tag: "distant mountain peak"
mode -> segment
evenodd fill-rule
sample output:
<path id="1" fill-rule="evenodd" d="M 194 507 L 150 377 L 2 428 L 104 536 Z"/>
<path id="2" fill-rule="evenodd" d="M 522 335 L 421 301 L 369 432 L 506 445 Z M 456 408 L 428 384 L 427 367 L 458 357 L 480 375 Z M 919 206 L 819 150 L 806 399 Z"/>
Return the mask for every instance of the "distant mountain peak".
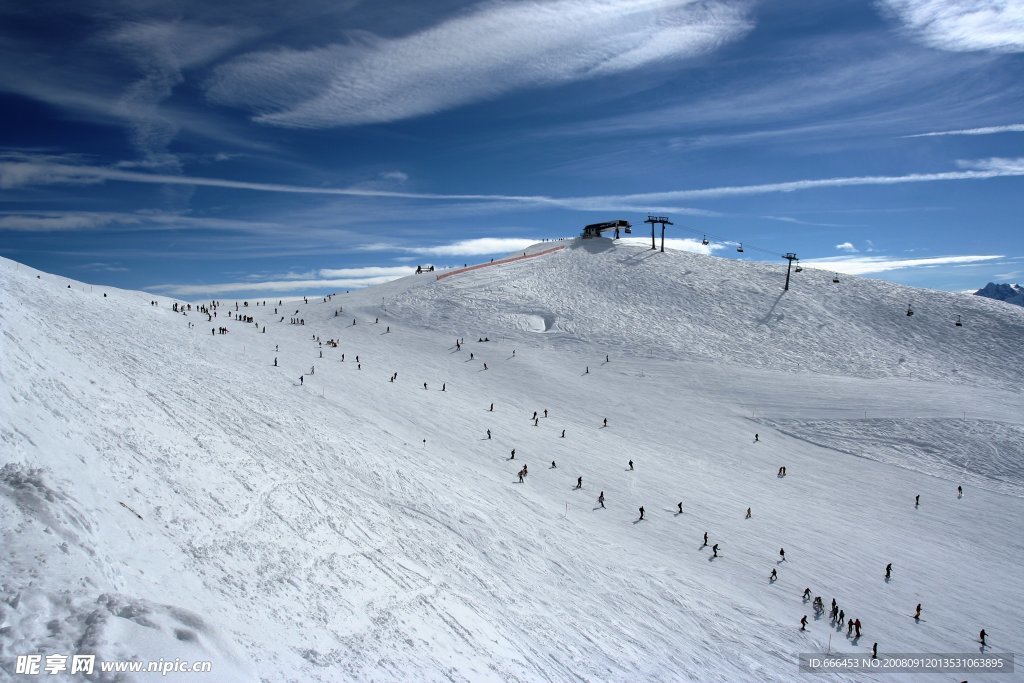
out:
<path id="1" fill-rule="evenodd" d="M 1019 284 L 997 283 L 990 282 L 984 287 L 975 292 L 975 295 L 998 300 L 1017 305 L 1024 306 L 1024 287 Z"/>

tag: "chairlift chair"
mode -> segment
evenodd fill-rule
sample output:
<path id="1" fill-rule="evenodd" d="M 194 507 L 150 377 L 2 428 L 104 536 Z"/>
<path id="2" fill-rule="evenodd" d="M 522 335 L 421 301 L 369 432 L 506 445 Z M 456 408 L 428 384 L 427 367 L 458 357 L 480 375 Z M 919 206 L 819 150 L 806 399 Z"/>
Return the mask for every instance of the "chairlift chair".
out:
<path id="1" fill-rule="evenodd" d="M 796 273 L 802 272 L 803 268 L 798 264 L 794 269 Z"/>
<path id="2" fill-rule="evenodd" d="M 705 234 L 702 240 L 702 245 L 706 246 L 709 244 L 709 240 L 707 239 L 706 234 Z"/>
<path id="3" fill-rule="evenodd" d="M 835 273 L 832 281 L 834 282 L 832 283 L 839 283 L 838 273 Z"/>
<path id="4" fill-rule="evenodd" d="M 955 323 L 955 326 L 960 327 L 962 327 L 962 323 L 959 314 Z"/>
<path id="5" fill-rule="evenodd" d="M 909 304 L 907 310 L 906 314 L 908 317 L 913 315 L 914 314 L 912 309 L 910 305 Z"/>
<path id="6" fill-rule="evenodd" d="M 745 252 L 744 251 L 742 243 L 740 243 L 736 250 L 737 252 L 741 253 Z"/>

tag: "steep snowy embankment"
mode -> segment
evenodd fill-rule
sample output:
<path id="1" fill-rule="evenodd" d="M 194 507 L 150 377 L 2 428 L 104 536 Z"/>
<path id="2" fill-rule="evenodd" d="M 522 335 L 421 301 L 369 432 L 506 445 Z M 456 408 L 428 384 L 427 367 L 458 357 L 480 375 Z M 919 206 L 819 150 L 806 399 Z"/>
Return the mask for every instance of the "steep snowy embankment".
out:
<path id="1" fill-rule="evenodd" d="M 897 306 L 907 289 L 848 278 L 838 291 L 801 285 L 778 301 L 776 272 L 763 266 L 623 247 L 596 254 L 577 249 L 445 279 L 418 275 L 354 294 L 238 308 L 257 325 L 229 320 L 235 302 L 224 302 L 212 323 L 198 313 L 174 314 L 167 299 L 82 285 L 0 261 L 0 412 L 0 540 L 7 551 L 0 558 L 0 671 L 12 675 L 15 654 L 94 652 L 104 659 L 213 659 L 216 681 L 454 680 L 459 681 L 789 681 L 795 676 L 797 652 L 834 650 L 864 653 L 877 640 L 881 652 L 977 652 L 976 632 L 985 626 L 998 653 L 1023 648 L 1021 620 L 1011 608 L 1024 594 L 1020 469 L 1022 401 L 1006 388 L 1021 370 L 995 361 L 1023 329 L 1012 308 L 966 298 L 963 329 L 915 300 L 919 348 L 910 344 Z M 998 429 L 997 459 L 987 458 L 985 429 L 967 429 L 950 448 L 927 440 L 926 422 L 965 411 Z M 864 622 L 864 638 L 852 641 L 800 601 L 805 585 Z M 818 423 L 830 419 L 850 427 L 822 441 Z M 875 373 L 867 358 L 889 359 L 906 356 Z M 701 541 L 705 531 L 720 547 L 717 559 Z M 857 673 L 836 680 L 892 680 Z M 956 374 L 942 369 L 943 359 L 957 357 Z M 891 583 L 881 578 L 887 562 L 895 564 Z M 798 420 L 773 427 L 752 420 Z M 926 620 L 909 618 L 920 601 Z"/>

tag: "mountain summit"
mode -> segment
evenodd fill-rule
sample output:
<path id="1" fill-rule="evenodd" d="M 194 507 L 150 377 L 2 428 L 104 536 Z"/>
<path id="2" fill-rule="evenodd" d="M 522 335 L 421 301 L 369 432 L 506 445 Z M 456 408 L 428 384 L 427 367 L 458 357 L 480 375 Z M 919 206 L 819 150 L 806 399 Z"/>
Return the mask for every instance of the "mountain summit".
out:
<path id="1" fill-rule="evenodd" d="M 992 283 L 991 282 L 974 293 L 976 295 L 1002 301 L 1020 306 L 1024 306 L 1024 288 L 1020 284 Z"/>

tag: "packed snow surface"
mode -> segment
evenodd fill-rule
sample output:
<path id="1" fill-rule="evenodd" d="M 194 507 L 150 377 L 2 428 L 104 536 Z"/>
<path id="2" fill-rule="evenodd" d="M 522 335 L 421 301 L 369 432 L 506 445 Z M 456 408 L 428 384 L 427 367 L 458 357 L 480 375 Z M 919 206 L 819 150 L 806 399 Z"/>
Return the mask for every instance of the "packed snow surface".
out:
<path id="1" fill-rule="evenodd" d="M 1024 652 L 1024 535 L 1024 404 L 1020 355 L 1024 310 L 986 299 L 805 270 L 782 292 L 785 267 L 593 241 L 566 243 L 566 250 L 444 278 L 423 274 L 328 299 L 240 301 L 219 306 L 212 321 L 196 310 L 175 313 L 168 298 L 77 283 L 0 259 L 0 678 L 32 680 L 14 673 L 17 654 L 95 654 L 101 660 L 211 660 L 211 674 L 98 674 L 92 680 L 348 681 L 792 681 L 800 652 L 903 653 L 980 653 L 979 629 L 990 634 L 986 653 Z M 860 640 L 812 612 L 804 587 L 864 624 Z M 828 674 L 828 680 L 894 680 L 891 674 Z M 967 678 L 967 674 L 906 676 L 921 683 Z M 1021 674 L 981 674 L 969 680 L 1010 681 Z"/>

